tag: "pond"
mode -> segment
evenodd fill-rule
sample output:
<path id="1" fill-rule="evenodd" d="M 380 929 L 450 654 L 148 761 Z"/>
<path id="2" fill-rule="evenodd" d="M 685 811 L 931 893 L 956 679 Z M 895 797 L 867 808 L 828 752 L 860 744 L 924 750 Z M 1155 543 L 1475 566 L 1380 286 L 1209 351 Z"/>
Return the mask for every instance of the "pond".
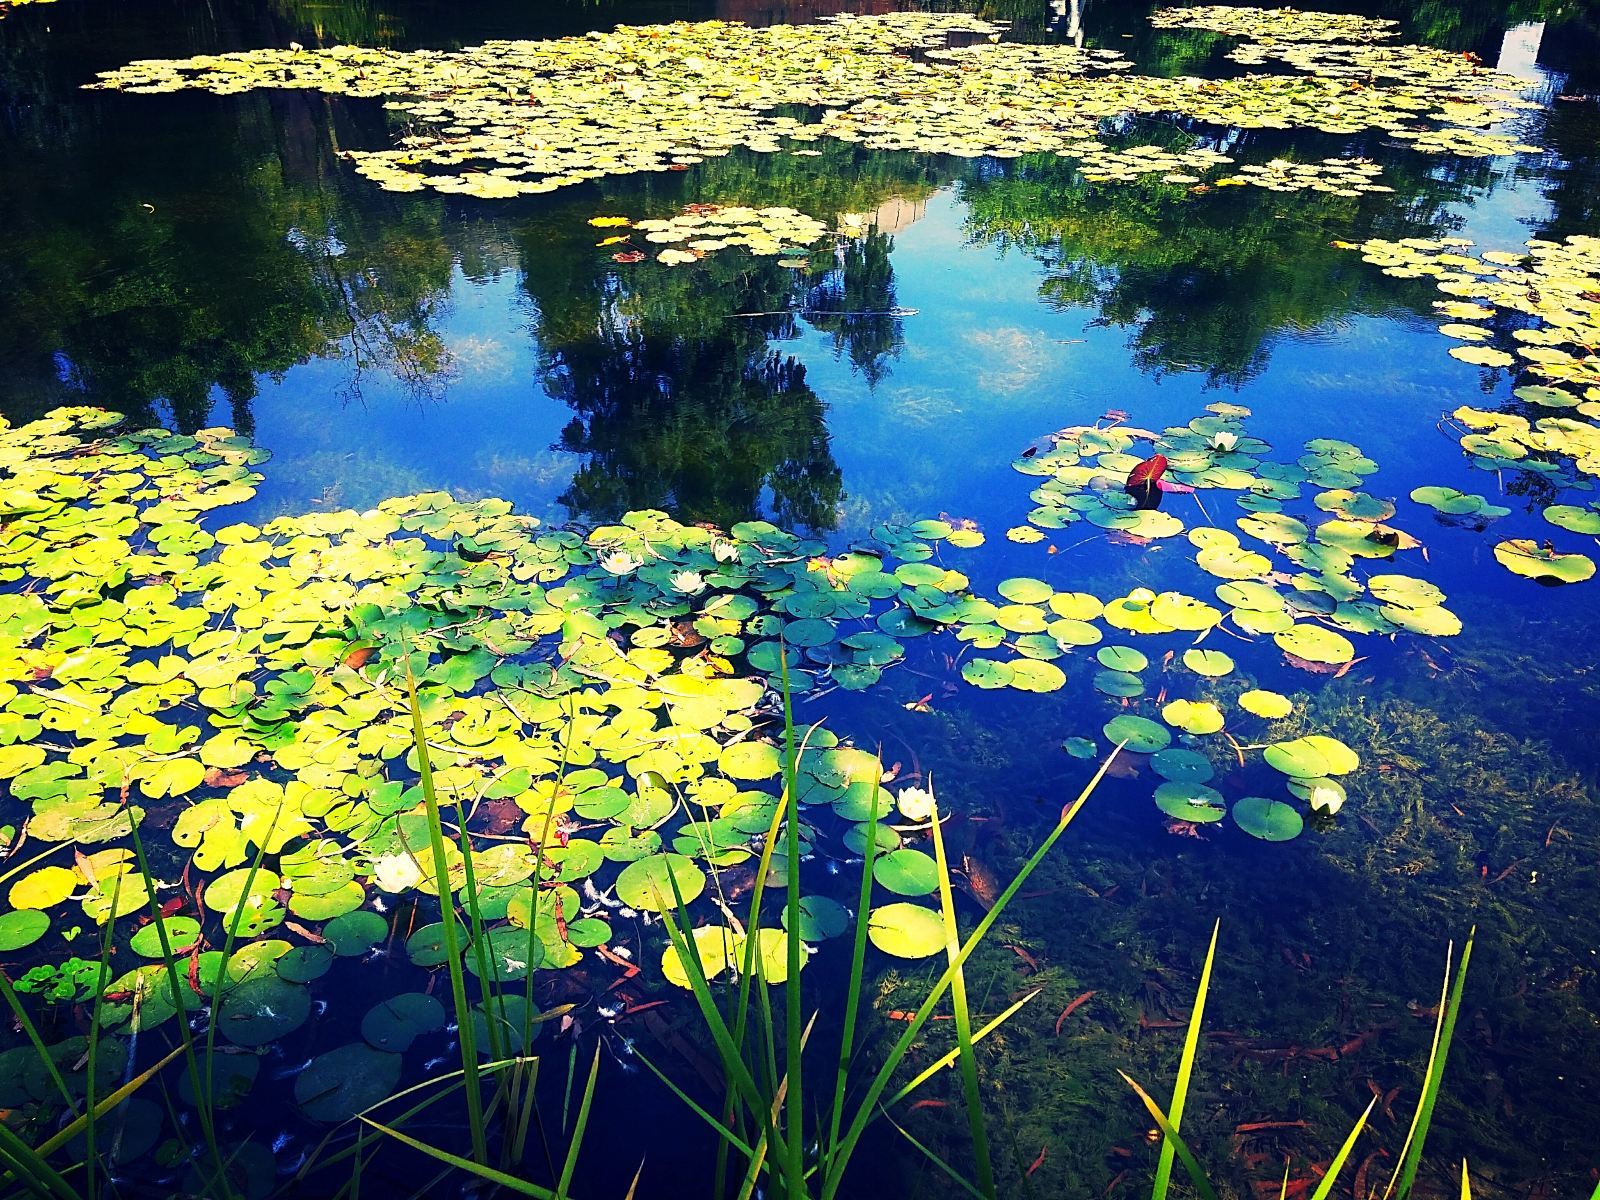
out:
<path id="1" fill-rule="evenodd" d="M 1597 1180 L 1600 593 L 1600 212 L 1600 7 L 1566 0 L 1340 3 L 1336 13 L 1074 0 L 658 0 L 451 5 L 431 0 L 0 0 L 0 287 L 0 956 L 10 1017 L 0 1041 L 0 1192 L 58 1196 L 703 1195 L 1129 1196 L 1194 1186 L 1124 1072 L 1168 1107 L 1221 1197 L 1380 1195 L 1424 1146 L 1413 1194 L 1499 1197 L 1582 1196 Z"/>

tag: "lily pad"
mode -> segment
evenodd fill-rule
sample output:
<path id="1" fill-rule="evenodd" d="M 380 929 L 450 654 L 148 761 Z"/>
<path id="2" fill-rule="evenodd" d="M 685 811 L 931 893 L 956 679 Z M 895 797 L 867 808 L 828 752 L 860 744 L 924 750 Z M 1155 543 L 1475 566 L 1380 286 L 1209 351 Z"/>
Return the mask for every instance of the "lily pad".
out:
<path id="1" fill-rule="evenodd" d="M 348 1044 L 316 1056 L 295 1081 L 294 1096 L 304 1115 L 312 1120 L 327 1123 L 343 1122 L 377 1103 L 394 1092 L 399 1083 L 403 1061 L 400 1055 L 379 1050 L 363 1042 Z"/>
<path id="2" fill-rule="evenodd" d="M 1296 808 L 1284 802 L 1257 796 L 1247 796 L 1234 803 L 1232 813 L 1235 824 L 1246 833 L 1262 840 L 1276 842 L 1291 840 L 1302 832 L 1305 820 Z"/>
<path id="3" fill-rule="evenodd" d="M 868 920 L 868 937 L 877 948 L 896 957 L 911 959 L 925 958 L 945 950 L 945 927 L 940 914 L 928 908 L 908 902 L 894 902 L 873 909 Z"/>

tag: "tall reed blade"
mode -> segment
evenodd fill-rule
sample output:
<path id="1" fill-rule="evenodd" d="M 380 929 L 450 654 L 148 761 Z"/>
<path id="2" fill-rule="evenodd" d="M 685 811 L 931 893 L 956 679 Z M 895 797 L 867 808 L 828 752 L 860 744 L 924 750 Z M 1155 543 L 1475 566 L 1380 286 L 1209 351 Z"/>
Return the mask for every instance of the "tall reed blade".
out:
<path id="1" fill-rule="evenodd" d="M 556 1190 L 556 1200 L 567 1200 L 572 1177 L 575 1171 L 590 1116 L 600 1062 L 601 1045 L 597 1042 L 575 1125 L 569 1139 L 568 1151 Z"/>
<path id="2" fill-rule="evenodd" d="M 1118 1073 L 1136 1094 L 1163 1135 L 1164 1145 L 1171 1145 L 1178 1160 L 1183 1166 L 1195 1190 L 1206 1200 L 1217 1200 L 1217 1194 L 1187 1144 L 1152 1097 L 1127 1074 L 1119 1070 Z"/>
<path id="3" fill-rule="evenodd" d="M 1327 1200 L 1331 1196 L 1338 1177 L 1345 1163 L 1348 1159 L 1378 1099 L 1376 1095 L 1369 1103 L 1330 1164 L 1326 1173 L 1312 1196 L 1312 1200 Z"/>
<path id="4" fill-rule="evenodd" d="M 804 1131 L 803 1082 L 801 966 L 805 951 L 801 940 L 799 818 L 797 788 L 797 763 L 791 693 L 787 668 L 787 643 L 779 636 L 779 659 L 784 725 L 783 782 L 786 837 L 785 858 L 787 880 L 786 919 L 785 1037 L 786 1041 L 785 1073 L 787 1081 L 784 1126 L 786 1141 L 783 1172 L 789 1200 L 801 1200 L 809 1195 L 803 1171 Z"/>
<path id="5" fill-rule="evenodd" d="M 441 926 L 458 1036 L 473 1153 L 478 1163 L 486 1165 L 489 1161 L 473 1015 L 467 997 L 463 966 L 439 804 L 433 777 L 422 713 L 408 659 L 406 669 L 407 692 L 418 764 L 419 784 L 424 798 L 436 885 L 441 905 Z"/>
<path id="6" fill-rule="evenodd" d="M 556 1193 L 513 1175 L 451 1153 L 411 1137 L 391 1127 L 362 1115 L 361 1121 L 387 1136 L 448 1166 L 462 1170 L 515 1193 L 539 1200 L 558 1200 Z"/>
<path id="7" fill-rule="evenodd" d="M 1424 1078 L 1424 1085 L 1400 1161 L 1385 1193 L 1385 1200 L 1392 1194 L 1399 1200 L 1406 1200 L 1414 1186 L 1427 1136 L 1440 1090 L 1448 1053 L 1455 1029 L 1475 937 L 1475 927 L 1469 932 L 1452 985 L 1448 952 L 1445 978 L 1447 990 L 1442 995 L 1434 1036 L 1434 1041 Z"/>
<path id="8" fill-rule="evenodd" d="M 954 970 L 951 987 L 964 1098 L 978 1179 L 978 1192 L 989 1200 L 996 1200 L 996 1191 L 979 1086 L 975 1052 L 963 970 L 955 961 L 959 951 L 958 934 L 948 860 L 942 834 L 941 818 L 935 799 L 930 816 L 930 825 L 938 877 L 940 908 L 945 932 L 947 957 Z"/>
<path id="9" fill-rule="evenodd" d="M 827 1165 L 821 1194 L 822 1200 L 832 1200 L 838 1194 L 852 1154 L 868 1124 L 877 1116 L 879 1101 L 952 981 L 954 974 L 989 933 L 1021 888 L 1076 818 L 1126 742 L 1118 744 L 1074 800 L 1062 808 L 1057 824 L 1030 856 L 971 933 L 914 1014 L 866 1088 L 854 1116 L 833 1150 Z"/>
<path id="10" fill-rule="evenodd" d="M 1174 1130 L 1180 1129 L 1195 1059 L 1198 1051 L 1201 1031 L 1220 926 L 1219 919 L 1214 926 L 1188 1026 L 1168 1117 Z M 1169 1187 L 1175 1147 L 1170 1141 L 1163 1141 L 1153 1185 L 1152 1200 L 1165 1200 Z"/>

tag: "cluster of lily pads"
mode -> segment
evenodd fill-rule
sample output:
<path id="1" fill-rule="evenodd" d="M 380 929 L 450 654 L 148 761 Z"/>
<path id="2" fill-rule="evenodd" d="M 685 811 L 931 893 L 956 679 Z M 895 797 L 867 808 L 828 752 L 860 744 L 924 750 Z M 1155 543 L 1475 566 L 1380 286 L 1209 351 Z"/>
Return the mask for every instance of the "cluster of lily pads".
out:
<path id="1" fill-rule="evenodd" d="M 1301 74 L 1276 71 L 1213 81 L 1140 75 L 1114 51 L 1002 43 L 1003 26 L 963 14 L 898 13 L 759 29 L 717 21 L 636 27 L 549 41 L 499 41 L 456 52 L 394 51 L 343 46 L 319 50 L 267 50 L 130 64 L 89 85 L 143 93 L 195 88 L 226 94 L 257 88 L 308 88 L 344 95 L 384 98 L 409 129 L 392 150 L 352 152 L 358 171 L 393 190 L 433 189 L 488 198 L 538 192 L 608 175 L 681 169 L 740 146 L 759 152 L 803 151 L 806 143 L 829 137 L 883 149 L 977 157 L 1049 152 L 1085 158 L 1084 143 L 1100 140 L 1102 122 L 1132 115 L 1175 115 L 1233 127 L 1309 128 L 1350 133 L 1377 127 L 1424 150 L 1501 155 L 1522 148 L 1515 138 L 1488 130 L 1520 105 L 1517 83 L 1461 58 L 1414 46 L 1348 46 L 1325 40 L 1284 42 Z M 1316 27 L 1322 37 L 1353 36 L 1339 20 L 1254 9 L 1196 10 L 1156 14 L 1157 23 L 1190 23 L 1272 40 L 1245 43 L 1235 54 L 1276 54 L 1287 29 Z M 951 46 L 952 38 L 979 38 L 975 45 Z"/>
<path id="2" fill-rule="evenodd" d="M 663 245 L 655 260 L 669 267 L 694 262 L 728 247 L 741 247 L 755 255 L 788 255 L 782 265 L 802 267 L 809 261 L 803 257 L 809 247 L 829 234 L 827 225 L 790 207 L 753 208 L 736 205 L 693 204 L 672 218 L 633 221 L 623 216 L 602 216 L 591 219 L 590 224 L 599 228 L 630 228 L 643 233 L 645 242 Z M 619 248 L 612 257 L 620 262 L 639 262 L 648 257 L 644 250 Z M 617 233 L 598 243 L 601 247 L 631 245 L 631 235 Z"/>
<path id="3" fill-rule="evenodd" d="M 1600 535 L 1600 505 L 1587 498 L 1600 475 L 1600 360 L 1592 350 L 1600 341 L 1600 238 L 1576 235 L 1561 241 L 1531 239 L 1523 252 L 1495 251 L 1473 252 L 1473 242 L 1460 238 L 1370 240 L 1357 246 L 1365 260 L 1400 278 L 1432 278 L 1438 290 L 1453 299 L 1436 302 L 1443 334 L 1458 342 L 1449 355 L 1469 364 L 1513 371 L 1521 383 L 1512 393 L 1524 411 L 1496 411 L 1466 404 L 1452 414 L 1464 432 L 1459 441 L 1472 466 L 1499 476 L 1525 474 L 1538 478 L 1550 500 L 1542 510 L 1549 525 L 1572 534 Z M 1591 558 L 1536 539 L 1508 539 L 1495 546 L 1495 558 L 1513 572 L 1544 582 L 1567 583 L 1589 579 L 1596 571 Z M 1412 498 L 1432 506 L 1443 515 L 1483 523 L 1510 511 L 1482 496 L 1439 486 L 1415 490 Z"/>
<path id="4" fill-rule="evenodd" d="M 1249 641 L 1270 638 L 1288 663 L 1317 673 L 1342 673 L 1358 658 L 1354 638 L 1410 634 L 1441 638 L 1459 633 L 1462 625 L 1432 582 L 1395 571 L 1365 572 L 1421 545 L 1390 522 L 1395 503 L 1361 489 L 1378 465 L 1345 440 L 1313 438 L 1294 461 L 1270 461 L 1268 444 L 1246 431 L 1244 407 L 1220 402 L 1186 425 L 1157 432 L 1122 426 L 1069 428 L 1052 435 L 1049 448 L 1017 458 L 1016 470 L 1039 479 L 1028 524 L 1008 532 L 1016 542 L 1042 542 L 1055 531 L 1085 522 L 1134 547 L 1187 542 L 1201 577 L 1210 576 L 1214 599 L 1141 587 L 1107 601 L 1082 593 L 1061 593 L 1027 578 L 1000 585 L 1005 600 L 987 627 L 964 627 L 957 636 L 982 650 L 1006 646 L 1023 657 L 1007 661 L 971 658 L 962 671 L 976 685 L 1036 687 L 1040 659 L 1059 658 L 1065 646 L 1097 646 L 1105 636 L 1094 619 L 1132 641 L 1154 640 L 1155 652 L 1130 645 L 1100 645 L 1093 689 L 1131 707 L 1104 728 L 1105 738 L 1149 759 L 1164 781 L 1155 799 L 1181 821 L 1218 820 L 1224 813 L 1220 795 L 1207 785 L 1213 769 L 1207 756 L 1171 744 L 1180 733 L 1194 742 L 1221 734 L 1229 746 L 1216 757 L 1245 756 L 1218 694 L 1167 700 L 1186 673 L 1201 687 L 1235 673 L 1231 655 L 1198 645 L 1218 631 Z M 1345 794 L 1335 778 L 1357 767 L 1355 755 L 1318 736 L 1268 745 L 1264 760 L 1287 776 L 1292 794 L 1335 812 Z M 1130 471 L 1156 452 L 1167 458 L 1166 480 L 1193 489 L 1193 496 L 1168 494 L 1166 507 L 1144 508 L 1124 487 Z M 1274 721 L 1290 714 L 1290 702 L 1278 694 L 1251 687 L 1235 700 L 1244 713 Z M 1151 687 L 1142 674 L 1167 644 L 1158 670 L 1161 724 L 1137 711 Z M 1229 528 L 1214 522 L 1207 501 L 1240 509 Z M 1235 822 L 1260 837 L 1256 797 Z M 1087 758 L 1098 750 L 1091 740 L 1076 738 L 1067 741 L 1068 751 Z M 1299 813 L 1272 818 L 1279 833 L 1299 829 Z"/>
<path id="5" fill-rule="evenodd" d="M 1071 147 L 1072 152 L 1080 161 L 1080 173 L 1089 181 L 1123 183 L 1154 175 L 1160 175 L 1162 182 L 1191 184 L 1200 182 L 1200 176 L 1193 172 L 1204 172 L 1233 161 L 1228 155 L 1203 147 L 1175 150 L 1155 145 L 1136 145 L 1114 150 L 1099 141 L 1090 140 Z"/>
<path id="6" fill-rule="evenodd" d="M 1280 43 L 1366 42 L 1387 40 L 1398 36 L 1398 21 L 1341 13 L 1299 10 L 1286 7 L 1266 8 L 1223 5 L 1198 5 L 1160 10 L 1151 16 L 1151 24 L 1158 28 L 1181 28 L 1214 32 L 1268 46 Z"/>
<path id="7" fill-rule="evenodd" d="M 221 1039 L 251 1053 L 228 1057 L 228 1087 L 242 1095 L 260 1067 L 254 1055 L 304 1026 L 314 1008 L 308 985 L 338 964 L 399 948 L 423 969 L 444 963 L 443 922 L 419 915 L 438 897 L 404 683 L 416 679 L 435 777 L 460 842 L 447 848 L 451 892 L 471 887 L 482 928 L 467 963 L 490 988 L 577 964 L 598 947 L 632 941 L 673 889 L 688 903 L 732 889 L 727 872 L 748 872 L 778 809 L 782 754 L 771 732 L 777 680 L 796 691 L 871 687 L 916 638 L 952 629 L 976 650 L 1010 649 L 1017 657 L 967 661 L 960 675 L 977 686 L 1052 692 L 1067 678 L 1055 661 L 1103 639 L 1093 620 L 1134 635 L 1209 629 L 1211 609 L 1173 594 L 1098 599 L 1012 579 L 991 602 L 937 557 L 983 544 L 983 534 L 942 519 L 882 527 L 841 554 L 757 520 L 716 532 L 645 510 L 585 533 L 542 529 L 501 501 L 458 502 L 442 492 L 392 499 L 371 510 L 227 523 L 220 511 L 254 495 L 265 453 L 229 431 L 128 431 L 102 411 L 75 408 L 0 433 L 0 658 L 0 774 L 16 836 L 0 928 L 0 952 L 38 956 L 28 987 L 57 999 L 99 988 L 104 1025 L 131 1035 L 202 1007 L 216 991 Z M 932 859 L 918 846 L 933 806 L 921 788 L 884 789 L 877 758 L 814 728 L 798 767 L 804 855 L 851 858 L 876 841 L 875 884 L 892 898 L 866 913 L 870 940 L 886 953 L 917 958 L 944 948 Z M 361 1040 L 318 1053 L 295 1087 L 307 1116 L 334 1121 L 388 1093 L 400 1075 L 402 1051 L 443 1019 L 433 1002 L 406 994 L 369 1013 Z M 1153 755 L 1173 735 L 1135 710 L 1140 651 L 1102 645 L 1096 686 L 1127 708 L 1104 727 L 1105 745 Z M 1346 661 L 1339 635 L 1241 591 L 1237 625 L 1267 631 L 1305 660 Z M 1273 751 L 1314 802 L 1343 800 L 1334 778 L 1355 764 L 1331 746 L 1297 738 Z M 112 978 L 82 974 L 66 954 L 85 926 L 111 926 Z M 1159 761 L 1188 790 L 1184 819 L 1204 820 L 1203 755 L 1173 746 Z M 1170 727 L 1197 738 L 1218 727 L 1215 706 L 1200 698 L 1161 709 Z M 805 898 L 808 941 L 838 935 L 852 915 L 822 893 Z M 1285 803 L 1235 805 L 1238 825 L 1261 836 L 1286 836 Z M 1193 647 L 1182 660 L 1199 680 L 1231 672 L 1228 655 Z M 1239 701 L 1246 712 L 1281 715 L 1289 701 L 1261 691 Z M 1211 533 L 1242 589 L 1252 572 Z M 1422 600 L 1398 584 L 1388 601 L 1410 613 Z M 1149 530 L 1148 519 L 1122 515 L 1096 524 Z M 130 845 L 136 830 L 151 853 L 148 873 Z M 188 959 L 175 988 L 165 957 Z"/>
<path id="8" fill-rule="evenodd" d="M 1217 186 L 1253 186 L 1280 192 L 1310 190 L 1346 197 L 1356 197 L 1364 194 L 1391 193 L 1394 189 L 1377 181 L 1382 172 L 1379 164 L 1360 159 L 1325 158 L 1319 162 L 1298 162 L 1276 158 L 1264 164 L 1248 164 L 1240 167 L 1237 174 L 1217 179 Z"/>

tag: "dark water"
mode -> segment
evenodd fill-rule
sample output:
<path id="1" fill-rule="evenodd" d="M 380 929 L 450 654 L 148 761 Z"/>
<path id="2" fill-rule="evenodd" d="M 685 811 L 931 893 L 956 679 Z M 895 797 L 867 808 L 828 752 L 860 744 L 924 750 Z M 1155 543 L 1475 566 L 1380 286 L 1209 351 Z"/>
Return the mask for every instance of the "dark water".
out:
<path id="1" fill-rule="evenodd" d="M 1199 204 L 1156 200 L 1140 189 L 1085 189 L 1064 165 L 883 154 L 825 142 L 817 159 L 738 152 L 677 175 L 605 180 L 534 201 L 482 202 L 384 193 L 351 172 L 339 151 L 388 144 L 381 107 L 308 93 L 142 96 L 77 90 L 93 73 L 133 59 L 300 43 L 444 47 L 691 17 L 785 21 L 893 5 L 744 3 L 110 3 L 64 0 L 14 10 L 0 22 L 0 409 L 15 421 L 63 404 L 92 403 L 185 430 L 232 424 L 273 452 L 251 519 L 434 489 L 502 498 L 551 521 L 599 522 L 641 506 L 724 525 L 759 514 L 844 546 L 879 523 L 942 514 L 976 521 L 991 537 L 969 570 L 980 587 L 1020 573 L 1091 591 L 1146 582 L 1160 566 L 1096 544 L 1046 559 L 1001 537 L 1031 506 L 1011 459 L 1040 435 L 1121 409 L 1140 427 L 1181 424 L 1218 399 L 1252 407 L 1252 431 L 1276 444 L 1344 437 L 1382 464 L 1371 490 L 1399 497 L 1426 483 L 1485 489 L 1436 422 L 1456 405 L 1506 399 L 1510 383 L 1445 356 L 1429 312 L 1432 288 L 1382 275 L 1330 241 L 1456 233 L 1489 248 L 1600 230 L 1600 43 L 1596 10 L 1574 3 L 1389 4 L 1410 38 L 1481 55 L 1528 77 L 1544 105 L 1520 120 L 1543 156 L 1437 161 L 1368 139 L 1296 138 L 1266 130 L 1228 139 L 1242 157 L 1354 148 L 1382 162 L 1396 194 L 1349 202 L 1237 189 Z M 1169 834 L 1144 781 L 1112 782 L 1037 886 L 974 969 L 985 1007 L 1041 983 L 1045 992 L 991 1051 L 997 1154 L 1018 1195 L 1136 1195 L 1152 1158 L 1144 1118 L 1112 1071 L 1169 1079 L 1179 1033 L 1148 1026 L 1184 1014 L 1213 919 L 1225 926 L 1207 1043 L 1188 1120 L 1218 1164 L 1240 1122 L 1305 1121 L 1225 1169 L 1236 1192 L 1326 1159 L 1372 1091 L 1403 1090 L 1372 1147 L 1398 1148 L 1428 1040 L 1445 941 L 1479 926 L 1475 973 L 1431 1157 L 1470 1157 L 1487 1196 L 1575 1196 L 1592 1186 L 1600 1112 L 1597 948 L 1596 592 L 1537 588 L 1498 569 L 1483 536 L 1408 516 L 1467 631 L 1444 647 L 1385 646 L 1337 681 L 1252 663 L 1261 685 L 1308 693 L 1316 721 L 1374 762 L 1336 824 L 1277 847 L 1218 830 L 1204 843 Z M 817 700 L 806 711 L 934 775 L 967 821 L 965 850 L 1003 874 L 1084 776 L 1056 747 L 1085 723 L 1066 701 L 950 691 L 936 672 L 894 675 L 865 697 Z M 876 232 L 806 277 L 727 255 L 686 273 L 656 272 L 625 327 L 610 320 L 615 272 L 585 221 L 595 214 L 667 215 L 689 202 L 730 200 L 877 217 Z M 691 1127 L 619 1054 L 608 1057 L 596 1145 L 580 1195 L 620 1195 L 644 1153 L 643 1196 L 698 1194 Z M 1146 5 L 1088 2 L 1082 35 L 1161 73 L 1223 68 L 1218 40 L 1149 30 Z M 870 1169 L 898 1192 L 941 1187 L 904 1146 L 882 1142 Z M 1040 40 L 1069 36 L 1064 18 L 1007 0 L 979 9 Z M 918 1136 L 960 1141 L 954 1109 L 915 1114 Z M 1542 536 L 1545 524 L 1515 498 L 1496 536 Z M 1097 997 L 1056 1036 L 1054 1014 L 1091 989 Z M 1367 1037 L 1337 1059 L 1285 1052 L 1339 1046 Z"/>

